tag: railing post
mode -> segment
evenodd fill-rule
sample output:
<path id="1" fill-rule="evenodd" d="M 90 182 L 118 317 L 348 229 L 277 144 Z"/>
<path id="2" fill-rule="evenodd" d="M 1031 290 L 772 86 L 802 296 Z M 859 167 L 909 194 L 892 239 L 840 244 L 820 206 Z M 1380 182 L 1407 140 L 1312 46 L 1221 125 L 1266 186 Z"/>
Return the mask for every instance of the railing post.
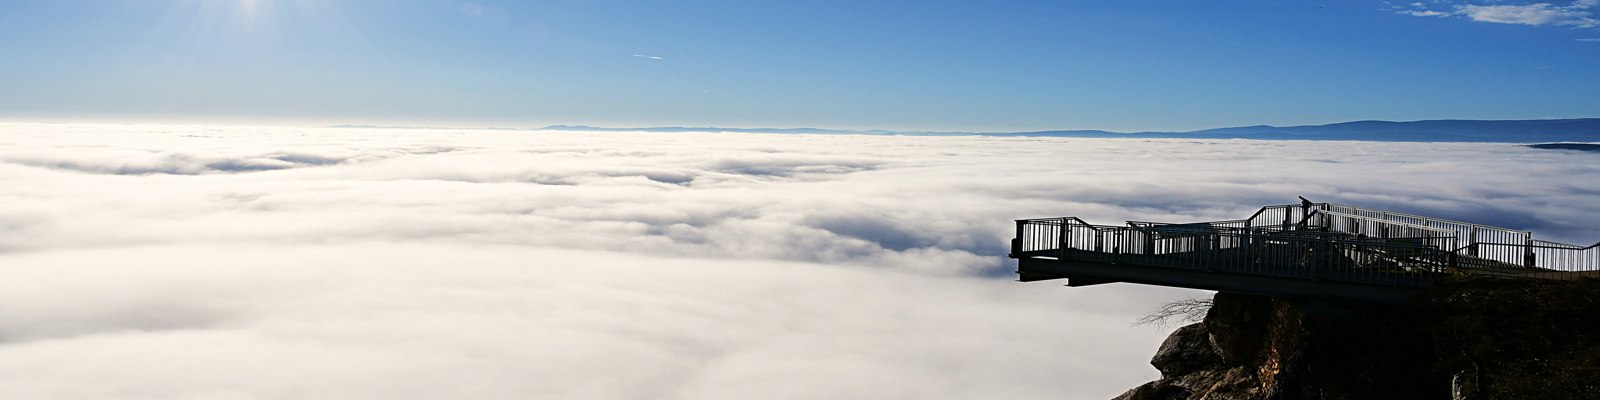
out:
<path id="1" fill-rule="evenodd" d="M 1068 230 L 1069 225 L 1069 220 L 1064 217 L 1062 221 L 1063 237 L 1063 248 L 1070 248 L 1072 240 L 1072 231 Z"/>
<path id="2" fill-rule="evenodd" d="M 1064 217 L 1059 227 L 1057 240 L 1058 260 L 1067 260 L 1068 235 L 1069 229 L 1066 220 Z"/>
<path id="3" fill-rule="evenodd" d="M 1023 247 L 1022 249 L 1026 222 L 1025 220 L 1016 220 L 1016 236 L 1012 239 L 1011 248 L 1011 257 L 1015 257 L 1021 254 Z"/>
<path id="4" fill-rule="evenodd" d="M 1318 211 L 1316 220 L 1322 228 L 1321 229 L 1326 232 L 1330 229 L 1332 222 L 1328 214 Z M 1329 211 L 1327 203 L 1316 206 L 1319 211 Z"/>
<path id="5" fill-rule="evenodd" d="M 1478 229 L 1475 225 L 1469 230 L 1469 242 L 1473 246 L 1468 250 L 1470 251 L 1469 255 L 1476 257 L 1479 255 L 1478 248 L 1477 243 L 1478 245 L 1477 235 L 1478 237 Z"/>
<path id="6" fill-rule="evenodd" d="M 1321 268 L 1325 254 L 1324 248 L 1326 244 L 1325 238 L 1319 238 L 1308 247 L 1314 253 L 1307 259 L 1310 261 L 1311 277 L 1312 280 L 1320 280 Z"/>
<path id="7" fill-rule="evenodd" d="M 1257 243 L 1255 237 L 1257 233 L 1252 230 L 1245 231 L 1244 250 L 1244 262 L 1234 267 L 1248 270 L 1253 269 L 1257 264 L 1257 250 L 1256 245 Z"/>
<path id="8" fill-rule="evenodd" d="M 1216 257 L 1215 253 L 1220 247 L 1220 234 L 1214 232 L 1209 234 L 1207 240 L 1207 248 L 1205 252 L 1204 265 L 1208 273 L 1209 272 L 1215 272 Z"/>
<path id="9" fill-rule="evenodd" d="M 1253 229 L 1253 224 L 1251 220 L 1246 220 L 1244 226 L 1244 230 L 1240 239 L 1241 250 L 1244 254 L 1244 258 L 1246 266 L 1254 263 L 1253 261 L 1255 233 Z M 1239 268 L 1242 266 L 1236 264 L 1231 268 Z"/>
<path id="10" fill-rule="evenodd" d="M 1533 251 L 1533 241 L 1530 236 L 1525 243 L 1524 266 L 1530 268 L 1536 267 L 1537 262 L 1536 257 Z"/>
<path id="11" fill-rule="evenodd" d="M 1113 251 L 1112 249 L 1113 259 L 1114 261 L 1121 262 L 1122 260 L 1120 248 L 1124 241 L 1124 236 L 1123 231 L 1118 231 L 1114 233 Z"/>
<path id="12" fill-rule="evenodd" d="M 1102 231 L 1095 229 L 1095 252 L 1103 252 L 1104 243 L 1103 242 L 1104 236 Z"/>

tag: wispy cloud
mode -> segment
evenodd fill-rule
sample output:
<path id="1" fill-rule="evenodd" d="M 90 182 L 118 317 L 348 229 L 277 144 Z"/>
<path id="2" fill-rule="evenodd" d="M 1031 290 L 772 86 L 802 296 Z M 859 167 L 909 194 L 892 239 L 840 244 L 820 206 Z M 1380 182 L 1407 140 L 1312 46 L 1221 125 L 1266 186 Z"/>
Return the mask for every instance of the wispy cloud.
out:
<path id="1" fill-rule="evenodd" d="M 460 5 L 460 10 L 462 14 L 474 17 L 483 16 L 486 10 L 484 6 L 480 4 L 468 2 Z"/>
<path id="2" fill-rule="evenodd" d="M 1452 15 L 1452 13 L 1428 10 L 1404 10 L 1398 12 L 1402 14 L 1423 17 L 1440 17 Z"/>
<path id="3" fill-rule="evenodd" d="M 1479 22 L 1536 26 L 1557 26 L 1577 28 L 1593 28 L 1600 27 L 1600 19 L 1594 18 L 1592 10 L 1600 0 L 1575 0 L 1564 6 L 1549 3 L 1509 4 L 1444 4 L 1450 7 L 1445 10 L 1432 9 L 1423 3 L 1412 3 L 1408 6 L 1391 6 L 1392 10 L 1399 14 L 1423 17 L 1446 17 L 1455 16 Z"/>
<path id="4" fill-rule="evenodd" d="M 664 60 L 664 58 L 659 56 L 648 55 L 640 54 L 633 54 L 632 57 L 648 59 L 655 60 Z"/>
<path id="5" fill-rule="evenodd" d="M 1578 38 L 1580 39 L 1575 39 L 1575 40 L 1583 42 L 1600 42 L 1600 38 Z"/>
<path id="6" fill-rule="evenodd" d="M 1548 25 L 1587 28 L 1600 26 L 1600 20 L 1591 18 L 1586 6 L 1559 7 L 1546 3 L 1538 3 L 1527 5 L 1458 5 L 1456 13 L 1467 17 L 1475 21 L 1484 22 L 1538 26 Z"/>

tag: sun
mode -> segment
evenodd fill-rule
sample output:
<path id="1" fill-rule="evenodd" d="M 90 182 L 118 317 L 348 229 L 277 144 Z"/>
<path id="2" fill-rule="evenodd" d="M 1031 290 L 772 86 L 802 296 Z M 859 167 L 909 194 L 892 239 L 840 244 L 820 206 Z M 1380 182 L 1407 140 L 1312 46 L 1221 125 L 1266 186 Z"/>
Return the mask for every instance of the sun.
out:
<path id="1" fill-rule="evenodd" d="M 238 0 L 238 3 L 240 11 L 247 20 L 252 20 L 256 18 L 258 3 L 263 0 Z"/>

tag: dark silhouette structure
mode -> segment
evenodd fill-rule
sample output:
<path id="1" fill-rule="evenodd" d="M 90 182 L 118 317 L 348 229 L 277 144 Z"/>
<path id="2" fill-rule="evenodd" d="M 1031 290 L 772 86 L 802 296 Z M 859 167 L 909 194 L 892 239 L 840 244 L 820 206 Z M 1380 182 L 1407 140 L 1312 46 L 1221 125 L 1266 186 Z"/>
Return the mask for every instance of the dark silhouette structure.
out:
<path id="1" fill-rule="evenodd" d="M 1533 239 L 1531 232 L 1336 204 L 1312 202 L 1301 197 L 1301 204 L 1266 206 L 1246 219 L 1191 223 L 1129 222 L 1122 226 L 1093 225 L 1075 217 L 1017 220 L 1010 257 L 1018 259 L 1018 274 L 1023 282 L 1066 278 L 1068 287 L 1123 282 L 1279 296 L 1344 299 L 1383 302 L 1407 302 L 1439 284 L 1459 279 L 1500 278 L 1569 280 L 1600 275 L 1600 244 L 1585 247 Z"/>

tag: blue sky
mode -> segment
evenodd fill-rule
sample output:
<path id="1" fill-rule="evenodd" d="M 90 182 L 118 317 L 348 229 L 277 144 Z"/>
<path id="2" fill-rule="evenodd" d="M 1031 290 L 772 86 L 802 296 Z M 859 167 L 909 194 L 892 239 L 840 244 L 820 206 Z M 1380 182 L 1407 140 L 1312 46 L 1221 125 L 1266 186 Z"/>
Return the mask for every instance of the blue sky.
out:
<path id="1" fill-rule="evenodd" d="M 62 0 L 0 2 L 0 118 L 15 120 L 197 120 L 503 126 L 547 125 L 786 127 L 994 131 L 1056 129 L 1183 130 L 1262 123 L 1284 125 L 1361 120 L 1570 118 L 1600 116 L 1600 8 L 1592 2 L 1395 2 L 1308 0 L 1214 1 L 905 2 L 875 1 L 564 1 Z"/>

